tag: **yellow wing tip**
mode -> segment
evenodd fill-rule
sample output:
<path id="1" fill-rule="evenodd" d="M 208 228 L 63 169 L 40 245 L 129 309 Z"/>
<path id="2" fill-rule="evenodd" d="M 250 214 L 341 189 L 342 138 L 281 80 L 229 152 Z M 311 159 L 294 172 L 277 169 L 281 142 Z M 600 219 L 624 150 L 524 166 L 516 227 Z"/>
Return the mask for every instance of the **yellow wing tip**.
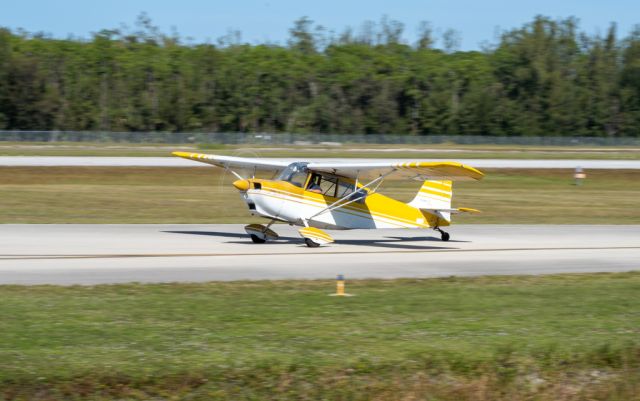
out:
<path id="1" fill-rule="evenodd" d="M 483 178 L 485 174 L 479 170 L 473 167 L 464 165 L 461 164 L 462 167 L 470 171 L 471 171 L 477 175 L 477 179 L 476 177 L 473 177 L 474 179 L 479 180 Z"/>
<path id="2" fill-rule="evenodd" d="M 461 212 L 470 213 L 481 213 L 481 211 L 476 209 L 471 208 L 467 208 L 461 207 L 457 209 Z"/>
<path id="3" fill-rule="evenodd" d="M 191 158 L 191 155 L 194 153 L 179 151 L 174 151 L 173 150 L 172 155 L 185 158 Z"/>
<path id="4" fill-rule="evenodd" d="M 478 180 L 482 179 L 484 177 L 484 173 L 477 169 L 473 167 L 457 162 L 445 162 L 445 164 L 446 164 L 463 168 L 464 169 L 474 174 L 469 176 L 472 178 Z"/>
<path id="5" fill-rule="evenodd" d="M 481 180 L 484 176 L 484 173 L 477 169 L 473 167 L 465 165 L 461 163 L 452 161 L 441 161 L 436 162 L 416 162 L 402 163 L 396 164 L 396 167 L 401 168 L 416 168 L 425 167 L 427 168 L 437 166 L 445 166 L 456 167 L 464 169 L 468 173 L 467 177 L 477 180 Z"/>
<path id="6" fill-rule="evenodd" d="M 172 152 L 172 155 L 184 158 L 193 160 L 200 161 L 200 159 L 207 159 L 211 156 L 210 155 L 198 153 L 188 152 L 179 151 L 176 151 Z"/>

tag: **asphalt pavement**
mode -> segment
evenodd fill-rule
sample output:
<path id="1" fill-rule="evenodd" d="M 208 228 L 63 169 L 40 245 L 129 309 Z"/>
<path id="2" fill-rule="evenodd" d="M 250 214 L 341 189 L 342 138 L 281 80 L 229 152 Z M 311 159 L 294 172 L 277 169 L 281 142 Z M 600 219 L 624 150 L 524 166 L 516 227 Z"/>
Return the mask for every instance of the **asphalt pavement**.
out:
<path id="1" fill-rule="evenodd" d="M 115 157 L 71 156 L 0 156 L 0 166 L 22 166 L 26 167 L 49 166 L 75 166 L 79 167 L 86 166 L 115 167 L 212 167 L 209 165 L 176 157 Z M 591 160 L 587 159 L 541 160 L 509 159 L 458 159 L 453 155 L 448 159 L 415 158 L 407 159 L 374 159 L 348 158 L 349 162 L 383 162 L 387 161 L 400 163 L 424 160 L 429 161 L 456 161 L 477 168 L 525 168 L 539 169 L 543 168 L 572 169 L 579 167 L 586 169 L 640 169 L 640 160 Z M 289 158 L 271 158 L 275 160 L 318 162 L 344 162 L 346 159 L 314 158 L 295 159 Z"/>
<path id="2" fill-rule="evenodd" d="M 620 272 L 640 269 L 640 225 L 457 225 L 448 228 L 452 239 L 444 243 L 434 231 L 413 229 L 330 231 L 336 242 L 320 248 L 306 248 L 295 227 L 280 225 L 272 226 L 281 236 L 279 240 L 263 244 L 253 244 L 244 232 L 242 225 L 231 224 L 193 225 L 24 225 L 0 224 L 0 284 L 102 284 L 132 282 L 188 282 L 240 280 L 323 279 L 343 274 L 348 278 L 391 278 L 601 272 Z"/>

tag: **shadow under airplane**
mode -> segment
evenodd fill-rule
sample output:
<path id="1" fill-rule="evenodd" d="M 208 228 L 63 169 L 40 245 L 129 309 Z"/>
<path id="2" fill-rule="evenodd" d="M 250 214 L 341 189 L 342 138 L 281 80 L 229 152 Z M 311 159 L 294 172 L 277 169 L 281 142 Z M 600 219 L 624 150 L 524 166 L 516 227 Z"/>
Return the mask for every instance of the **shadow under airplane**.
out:
<path id="1" fill-rule="evenodd" d="M 396 249 L 418 250 L 437 249 L 458 249 L 453 247 L 436 246 L 428 245 L 408 244 L 404 242 L 430 241 L 431 242 L 442 242 L 439 238 L 435 237 L 384 237 L 380 239 L 336 239 L 338 244 L 361 246 L 371 246 Z M 257 246 L 273 245 L 285 243 L 294 244 L 305 246 L 303 240 L 297 237 L 281 236 L 276 240 L 267 242 L 259 245 L 252 243 L 247 234 L 241 233 L 237 233 L 210 231 L 161 231 L 167 233 L 193 235 L 199 235 L 238 239 L 242 237 L 243 241 L 226 241 L 227 243 Z M 450 240 L 448 243 L 462 242 L 469 242 L 465 241 Z"/>

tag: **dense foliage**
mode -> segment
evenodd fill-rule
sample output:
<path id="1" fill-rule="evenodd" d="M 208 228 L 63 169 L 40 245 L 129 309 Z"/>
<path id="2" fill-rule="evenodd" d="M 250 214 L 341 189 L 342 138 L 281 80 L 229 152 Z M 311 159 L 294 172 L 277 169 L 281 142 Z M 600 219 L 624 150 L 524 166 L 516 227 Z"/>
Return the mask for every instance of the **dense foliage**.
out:
<path id="1" fill-rule="evenodd" d="M 243 43 L 233 34 L 215 44 L 196 44 L 160 32 L 142 15 L 137 31 L 103 30 L 89 40 L 71 39 L 61 40 L 42 35 L 0 29 L 0 129 L 47 130 L 170 131 L 236 131 L 429 134 L 637 136 L 640 131 L 640 27 L 626 38 L 617 38 L 614 24 L 603 37 L 579 33 L 575 19 L 556 20 L 540 17 L 518 29 L 504 32 L 496 44 L 487 46 L 481 51 L 456 51 L 457 35 L 446 30 L 439 49 L 428 23 L 422 25 L 418 42 L 410 46 L 402 37 L 403 25 L 383 18 L 379 24 L 367 23 L 358 33 L 348 30 L 338 36 L 318 30 L 306 17 L 295 22 L 286 45 Z"/>

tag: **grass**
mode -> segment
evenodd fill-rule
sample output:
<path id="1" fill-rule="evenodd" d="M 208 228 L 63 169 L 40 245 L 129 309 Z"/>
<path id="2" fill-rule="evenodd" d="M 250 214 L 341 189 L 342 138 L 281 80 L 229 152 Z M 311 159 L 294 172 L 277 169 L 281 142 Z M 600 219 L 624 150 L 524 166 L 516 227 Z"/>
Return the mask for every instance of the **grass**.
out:
<path id="1" fill-rule="evenodd" d="M 0 223 L 241 223 L 258 221 L 251 217 L 237 192 L 229 183 L 234 179 L 228 175 L 223 177 L 219 169 L 209 168 L 74 167 L 0 167 Z M 454 206 L 479 208 L 483 214 L 454 216 L 454 223 L 609 224 L 640 224 L 640 215 L 637 211 L 637 201 L 640 197 L 640 172 L 633 170 L 588 170 L 588 178 L 583 186 L 573 186 L 572 170 L 486 170 L 486 178 L 479 182 L 462 182 L 454 184 Z M 382 193 L 406 201 L 412 199 L 421 184 L 402 180 L 388 180 L 382 188 Z"/>
<path id="2" fill-rule="evenodd" d="M 347 283 L 348 291 L 358 295 L 351 298 L 327 297 L 335 284 L 327 281 L 297 281 L 143 285 L 0 287 L 0 397 L 17 400 L 84 399 L 250 399 L 367 400 L 371 399 L 490 400 L 520 400 L 637 399 L 640 395 L 640 296 L 640 273 L 613 274 L 355 281 Z"/>
<path id="3" fill-rule="evenodd" d="M 0 142 L 0 156 L 170 156 L 171 151 L 178 150 L 226 155 L 253 156 L 257 157 L 316 158 L 326 157 L 337 158 L 404 158 L 431 159 L 435 158 L 456 159 L 466 158 L 499 159 L 613 159 L 640 160 L 640 147 L 606 147 L 578 146 L 574 147 L 495 145 L 463 145 L 453 144 L 407 145 L 344 144 L 339 146 L 305 145 L 239 145 L 209 144 L 141 144 L 107 143 L 39 142 Z"/>

